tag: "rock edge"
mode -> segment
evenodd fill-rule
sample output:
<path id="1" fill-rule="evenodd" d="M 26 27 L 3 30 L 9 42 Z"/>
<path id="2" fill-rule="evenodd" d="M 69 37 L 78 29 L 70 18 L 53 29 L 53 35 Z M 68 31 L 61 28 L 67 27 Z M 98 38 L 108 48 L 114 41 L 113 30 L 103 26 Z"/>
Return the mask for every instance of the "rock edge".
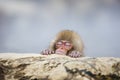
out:
<path id="1" fill-rule="evenodd" d="M 29 56 L 13 58 L 0 58 L 0 80 L 120 80 L 120 58 L 108 57 L 100 57 L 94 58 L 90 57 L 72 58 L 65 56 L 53 54 L 54 55 L 47 55 Z"/>

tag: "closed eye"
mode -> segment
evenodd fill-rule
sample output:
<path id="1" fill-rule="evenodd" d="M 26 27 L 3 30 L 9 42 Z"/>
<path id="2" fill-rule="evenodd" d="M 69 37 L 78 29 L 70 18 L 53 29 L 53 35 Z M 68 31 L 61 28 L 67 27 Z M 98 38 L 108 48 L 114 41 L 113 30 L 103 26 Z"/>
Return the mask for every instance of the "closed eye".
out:
<path id="1" fill-rule="evenodd" d="M 57 42 L 57 45 L 62 45 L 62 42 Z"/>
<path id="2" fill-rule="evenodd" d="M 66 46 L 70 46 L 71 44 L 68 42 L 65 43 Z"/>

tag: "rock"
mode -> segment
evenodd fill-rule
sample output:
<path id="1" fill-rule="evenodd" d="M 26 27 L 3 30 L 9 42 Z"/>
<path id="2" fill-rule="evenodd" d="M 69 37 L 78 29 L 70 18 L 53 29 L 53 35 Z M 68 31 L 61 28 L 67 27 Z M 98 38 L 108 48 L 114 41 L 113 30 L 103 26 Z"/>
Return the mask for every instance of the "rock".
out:
<path id="1" fill-rule="evenodd" d="M 21 57 L 13 58 L 14 57 L 10 58 L 1 57 L 0 60 L 0 80 L 120 80 L 120 58 L 108 57 L 103 57 L 97 58 L 87 57 L 75 58 L 71 58 L 67 56 L 65 56 L 53 54 L 54 55 L 42 55 L 32 56 L 34 55 Z M 10 55 L 13 56 L 15 55 Z"/>

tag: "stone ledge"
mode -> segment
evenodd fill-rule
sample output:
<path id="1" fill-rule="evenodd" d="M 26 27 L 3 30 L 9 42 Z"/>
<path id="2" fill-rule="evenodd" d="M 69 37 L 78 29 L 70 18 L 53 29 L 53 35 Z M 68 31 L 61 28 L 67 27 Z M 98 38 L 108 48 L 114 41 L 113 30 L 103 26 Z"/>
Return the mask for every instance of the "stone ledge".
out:
<path id="1" fill-rule="evenodd" d="M 72 58 L 65 56 L 53 54 L 54 55 L 42 55 L 38 54 L 33 56 L 33 55 L 17 57 L 21 55 L 19 55 L 15 58 L 11 57 L 10 58 L 0 57 L 0 80 L 120 80 L 120 58 L 108 57 L 100 57 L 96 58 L 88 57 L 76 58 Z M 12 55 L 10 56 L 15 56 L 13 55 Z"/>

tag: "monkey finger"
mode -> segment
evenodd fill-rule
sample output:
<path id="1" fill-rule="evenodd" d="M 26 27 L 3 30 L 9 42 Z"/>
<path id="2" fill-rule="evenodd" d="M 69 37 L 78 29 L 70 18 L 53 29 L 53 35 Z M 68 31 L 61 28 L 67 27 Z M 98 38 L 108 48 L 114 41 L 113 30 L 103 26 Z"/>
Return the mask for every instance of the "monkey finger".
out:
<path id="1" fill-rule="evenodd" d="M 72 55 L 73 54 L 69 53 L 68 56 L 72 57 Z"/>
<path id="2" fill-rule="evenodd" d="M 49 51 L 48 49 L 47 52 L 50 56 L 51 52 L 50 49 Z"/>
<path id="3" fill-rule="evenodd" d="M 79 54 L 77 51 L 74 53 L 74 57 L 77 58 Z"/>
<path id="4" fill-rule="evenodd" d="M 46 55 L 46 51 L 44 49 L 42 52 L 43 55 Z"/>
<path id="5" fill-rule="evenodd" d="M 79 57 L 83 56 L 82 55 L 81 51 L 80 53 L 79 51 Z"/>
<path id="6" fill-rule="evenodd" d="M 74 54 L 71 53 L 70 56 L 73 57 L 74 57 Z"/>
<path id="7" fill-rule="evenodd" d="M 43 51 L 41 51 L 41 54 L 43 54 Z"/>
<path id="8" fill-rule="evenodd" d="M 74 51 L 71 55 L 71 57 L 74 57 L 75 59 L 76 55 Z"/>
<path id="9" fill-rule="evenodd" d="M 78 56 L 78 54 L 75 54 L 74 57 L 77 58 Z"/>
<path id="10" fill-rule="evenodd" d="M 51 50 L 50 49 L 49 54 L 53 54 L 53 51 Z"/>
<path id="11" fill-rule="evenodd" d="M 50 55 L 50 51 L 48 50 L 46 50 L 46 54 L 49 55 Z"/>
<path id="12" fill-rule="evenodd" d="M 48 50 L 48 54 L 52 54 L 52 50 Z"/>
<path id="13" fill-rule="evenodd" d="M 51 54 L 54 54 L 54 51 L 51 50 Z"/>
<path id="14" fill-rule="evenodd" d="M 43 55 L 48 55 L 48 54 L 47 50 L 44 50 L 43 53 Z"/>
<path id="15" fill-rule="evenodd" d="M 73 53 L 73 57 L 76 58 L 80 55 L 79 54 L 78 51 L 74 51 Z"/>
<path id="16" fill-rule="evenodd" d="M 77 57 L 77 52 L 75 50 L 73 53 L 73 57 L 77 58 L 75 57 Z"/>

